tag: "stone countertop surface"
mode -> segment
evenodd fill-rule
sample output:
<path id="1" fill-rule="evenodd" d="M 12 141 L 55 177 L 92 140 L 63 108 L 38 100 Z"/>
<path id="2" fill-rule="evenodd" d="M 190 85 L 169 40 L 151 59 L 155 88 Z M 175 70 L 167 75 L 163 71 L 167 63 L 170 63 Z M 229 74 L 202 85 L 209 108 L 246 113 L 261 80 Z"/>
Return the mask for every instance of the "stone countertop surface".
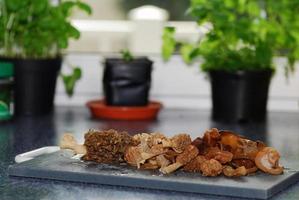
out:
<path id="1" fill-rule="evenodd" d="M 85 200 L 90 199 L 120 199 L 135 200 L 144 199 L 148 200 L 165 199 L 173 200 L 180 199 L 188 200 L 199 199 L 239 199 L 229 197 L 188 193 L 153 190 L 135 188 L 89 184 L 64 182 L 48 180 L 21 178 L 14 178 L 8 177 L 7 170 L 8 166 L 14 163 L 14 157 L 18 154 L 45 146 L 53 146 L 57 145 L 64 132 L 72 132 L 79 141 L 83 143 L 83 136 L 86 131 L 91 128 L 98 129 L 108 129 L 112 128 L 127 131 L 130 133 L 151 132 L 158 131 L 170 136 L 175 134 L 184 132 L 189 134 L 194 138 L 202 135 L 205 130 L 214 127 L 221 129 L 225 129 L 234 131 L 255 140 L 260 140 L 265 141 L 268 145 L 276 148 L 287 162 L 287 167 L 291 170 L 299 170 L 299 113 L 274 112 L 268 113 L 268 120 L 264 123 L 253 123 L 233 124 L 213 122 L 210 118 L 210 112 L 201 110 L 165 109 L 161 112 L 157 120 L 149 122 L 143 121 L 130 122 L 124 121 L 116 121 L 96 120 L 91 118 L 88 110 L 83 107 L 56 107 L 54 113 L 47 116 L 35 117 L 17 118 L 10 122 L 0 123 L 0 199 L 8 200 L 13 199 L 31 200 L 38 199 L 52 199 L 56 200 L 66 199 L 70 200 L 75 199 Z M 293 185 L 270 199 L 299 199 L 299 182 Z"/>

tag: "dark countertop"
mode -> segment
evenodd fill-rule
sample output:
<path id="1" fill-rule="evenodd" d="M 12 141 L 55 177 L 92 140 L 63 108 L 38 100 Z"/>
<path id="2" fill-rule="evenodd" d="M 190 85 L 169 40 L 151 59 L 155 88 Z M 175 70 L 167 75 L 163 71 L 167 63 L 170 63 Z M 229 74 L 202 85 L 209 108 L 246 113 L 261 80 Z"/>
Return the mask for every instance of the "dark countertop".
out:
<path id="1" fill-rule="evenodd" d="M 87 109 L 83 107 L 57 107 L 53 115 L 34 118 L 22 118 L 16 119 L 12 122 L 0 123 L 0 199 L 31 199 L 69 199 L 78 199 L 82 200 L 87 199 L 128 199 L 132 200 L 143 199 L 169 199 L 173 200 L 178 199 L 237 199 L 219 196 L 172 192 L 110 186 L 64 182 L 44 180 L 16 178 L 9 178 L 7 174 L 7 167 L 14 162 L 15 155 L 44 146 L 57 145 L 60 138 L 64 132 L 73 132 L 77 138 L 83 141 L 83 134 L 88 128 L 106 129 L 113 128 L 119 130 L 123 130 L 133 133 L 159 131 L 164 133 L 169 136 L 182 132 L 188 132 L 193 138 L 203 134 L 204 130 L 212 127 L 216 127 L 220 129 L 229 129 L 254 139 L 258 139 L 267 142 L 268 145 L 277 148 L 284 159 L 291 162 L 287 167 L 295 170 L 299 170 L 299 113 L 287 113 L 273 112 L 269 113 L 267 123 L 231 124 L 217 123 L 210 120 L 210 114 L 208 111 L 196 110 L 164 109 L 160 114 L 158 120 L 151 122 L 100 121 L 91 119 Z M 299 199 L 299 182 L 282 192 L 281 192 L 271 199 Z"/>

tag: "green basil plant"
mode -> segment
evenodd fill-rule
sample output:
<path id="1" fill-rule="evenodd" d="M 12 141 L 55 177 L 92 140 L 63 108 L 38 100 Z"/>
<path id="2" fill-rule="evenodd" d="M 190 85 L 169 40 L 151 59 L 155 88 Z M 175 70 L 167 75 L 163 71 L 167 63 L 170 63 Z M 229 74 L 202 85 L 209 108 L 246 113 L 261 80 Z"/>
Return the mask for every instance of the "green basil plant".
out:
<path id="1" fill-rule="evenodd" d="M 58 0 L 54 1 L 50 0 L 0 0 L 0 56 L 7 58 L 30 59 L 36 59 L 55 58 L 61 56 L 62 50 L 68 47 L 69 38 L 77 39 L 80 37 L 80 33 L 70 22 L 70 17 L 74 8 L 84 11 L 88 14 L 91 14 L 92 10 L 88 5 L 80 0 Z M 81 72 L 80 68 L 74 68 L 72 74 L 66 75 L 62 75 L 66 90 L 68 95 L 72 95 L 75 83 L 81 76 Z"/>
<path id="2" fill-rule="evenodd" d="M 293 71 L 295 62 L 299 57 L 299 1 L 295 0 L 191 0 L 187 13 L 193 16 L 198 25 L 202 25 L 206 23 L 210 23 L 212 28 L 200 41 L 193 43 L 184 43 L 176 41 L 174 37 L 176 30 L 172 27 L 165 27 L 163 36 L 162 57 L 167 61 L 178 47 L 184 61 L 189 64 L 200 57 L 204 60 L 201 66 L 202 71 L 221 70 L 234 72 L 240 70 L 274 70 L 275 68 L 273 61 L 274 56 L 282 56 L 287 58 L 286 72 Z"/>

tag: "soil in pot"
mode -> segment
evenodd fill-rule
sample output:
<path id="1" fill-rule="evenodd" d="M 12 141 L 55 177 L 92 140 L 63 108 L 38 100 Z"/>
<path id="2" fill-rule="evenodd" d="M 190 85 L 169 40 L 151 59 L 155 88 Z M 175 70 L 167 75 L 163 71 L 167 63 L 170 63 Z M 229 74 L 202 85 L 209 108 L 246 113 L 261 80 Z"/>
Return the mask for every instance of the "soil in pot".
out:
<path id="1" fill-rule="evenodd" d="M 268 92 L 272 74 L 274 72 L 270 70 L 262 70 L 260 71 L 240 71 L 236 72 L 216 71 L 212 71 L 209 73 L 210 77 L 212 92 L 212 116 L 213 120 L 219 121 L 234 122 L 247 122 L 254 121 L 252 122 L 264 121 L 266 118 L 267 108 Z"/>
<path id="2" fill-rule="evenodd" d="M 61 66 L 62 60 L 60 57 L 55 59 L 20 59 L 14 60 L 15 80 L 15 85 L 14 89 L 15 93 L 15 114 L 20 116 L 21 115 L 38 115 L 47 114 L 53 110 L 53 106 L 56 84 L 57 77 L 59 73 Z"/>
<path id="3" fill-rule="evenodd" d="M 149 102 L 149 91 L 151 86 L 151 82 L 152 62 L 147 58 L 137 58 L 132 61 L 125 61 L 122 59 L 110 58 L 106 59 L 104 71 L 103 84 L 106 103 L 107 105 L 120 106 L 146 106 Z"/>

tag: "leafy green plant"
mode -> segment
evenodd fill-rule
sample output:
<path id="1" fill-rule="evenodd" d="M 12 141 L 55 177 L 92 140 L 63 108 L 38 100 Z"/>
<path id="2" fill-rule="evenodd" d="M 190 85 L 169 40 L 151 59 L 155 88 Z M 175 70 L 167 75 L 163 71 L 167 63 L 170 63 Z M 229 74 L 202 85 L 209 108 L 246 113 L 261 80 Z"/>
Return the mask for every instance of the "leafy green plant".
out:
<path id="1" fill-rule="evenodd" d="M 80 68 L 79 67 L 75 67 L 71 66 L 71 70 L 72 70 L 70 74 L 61 74 L 62 79 L 64 84 L 66 93 L 70 96 L 72 96 L 74 92 L 74 87 L 77 81 L 81 79 L 82 75 L 82 72 Z"/>
<path id="2" fill-rule="evenodd" d="M 91 14 L 92 10 L 88 5 L 79 0 L 62 0 L 54 5 L 48 0 L 0 0 L 0 54 L 2 57 L 15 58 L 27 58 L 34 59 L 53 58 L 61 56 L 61 51 L 68 47 L 69 38 L 77 39 L 80 37 L 80 33 L 70 22 L 70 17 L 74 8 L 84 11 L 88 14 Z M 65 87 L 68 95 L 72 95 L 70 87 L 74 87 L 73 79 L 64 79 Z M 78 74 L 79 68 L 73 70 L 74 72 L 73 76 L 79 77 L 74 73 Z"/>
<path id="3" fill-rule="evenodd" d="M 267 69 L 274 70 L 273 61 L 273 57 L 277 55 L 285 56 L 288 60 L 287 71 L 294 70 L 294 63 L 299 57 L 299 1 L 289 0 L 195 0 L 191 0 L 190 7 L 188 13 L 194 17 L 199 26 L 205 23 L 212 23 L 212 28 L 203 39 L 193 44 L 175 42 L 180 45 L 180 52 L 185 62 L 190 63 L 200 56 L 204 59 L 201 67 L 203 71 L 218 70 L 236 71 L 241 70 L 260 70 Z M 165 60 L 169 60 L 170 55 L 175 51 L 173 42 L 174 38 L 174 30 L 167 27 L 164 31 L 163 38 L 164 43 L 162 49 L 162 55 Z"/>
<path id="4" fill-rule="evenodd" d="M 134 58 L 134 57 L 131 52 L 127 49 L 122 49 L 124 50 L 121 50 L 122 59 L 127 62 L 129 62 L 135 59 Z"/>

